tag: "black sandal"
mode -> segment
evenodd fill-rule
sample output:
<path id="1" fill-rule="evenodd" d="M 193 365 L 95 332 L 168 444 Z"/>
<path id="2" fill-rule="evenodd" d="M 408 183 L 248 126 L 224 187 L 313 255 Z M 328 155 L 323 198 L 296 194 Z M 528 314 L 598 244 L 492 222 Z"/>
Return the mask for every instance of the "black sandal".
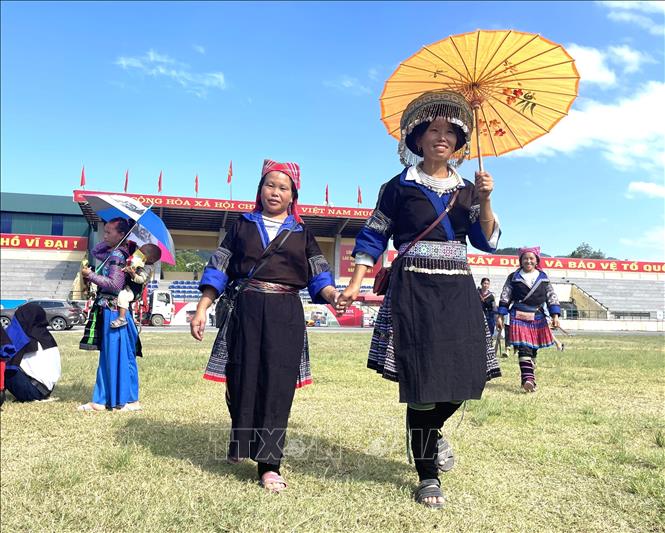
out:
<path id="1" fill-rule="evenodd" d="M 439 471 L 444 472 L 450 471 L 454 467 L 455 459 L 452 448 L 448 442 L 440 432 L 437 442 L 437 449 L 436 464 Z"/>
<path id="2" fill-rule="evenodd" d="M 416 502 L 425 506 L 426 507 L 434 509 L 443 509 L 443 502 L 425 502 L 425 498 L 444 498 L 440 486 L 440 481 L 437 479 L 427 479 L 420 482 L 414 493 L 414 498 Z"/>

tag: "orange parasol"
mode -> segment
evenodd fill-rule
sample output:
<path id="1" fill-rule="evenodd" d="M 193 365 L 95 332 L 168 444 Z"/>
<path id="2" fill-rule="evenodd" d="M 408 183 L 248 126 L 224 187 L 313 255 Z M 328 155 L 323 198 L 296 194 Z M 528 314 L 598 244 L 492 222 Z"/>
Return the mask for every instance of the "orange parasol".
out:
<path id="1" fill-rule="evenodd" d="M 479 30 L 474 32 L 452 36 L 423 48 L 399 65 L 387 81 L 380 99 L 382 112 L 381 118 L 391 136 L 400 139 L 400 120 L 403 112 L 409 103 L 424 92 L 440 90 L 451 90 L 463 95 L 474 109 L 476 136 L 471 145 L 469 158 L 479 157 L 479 169 L 483 171 L 482 156 L 489 155 L 496 156 L 522 147 L 550 131 L 553 126 L 566 115 L 577 95 L 579 76 L 572 57 L 561 46 L 538 35 L 510 30 L 489 31 Z"/>

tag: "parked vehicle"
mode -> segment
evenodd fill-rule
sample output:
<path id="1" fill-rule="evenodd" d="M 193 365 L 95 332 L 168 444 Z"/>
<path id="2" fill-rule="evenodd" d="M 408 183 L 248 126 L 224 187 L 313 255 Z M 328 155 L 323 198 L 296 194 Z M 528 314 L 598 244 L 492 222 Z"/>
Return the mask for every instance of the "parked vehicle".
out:
<path id="1" fill-rule="evenodd" d="M 170 290 L 156 289 L 148 296 L 146 288 L 142 297 L 138 303 L 138 313 L 140 323 L 145 325 L 160 326 L 169 325 L 175 313 L 175 307 L 173 303 L 173 299 Z"/>
<path id="2" fill-rule="evenodd" d="M 64 300 L 41 299 L 43 300 L 28 300 L 29 302 L 37 304 L 44 309 L 50 327 L 54 330 L 60 330 L 71 329 L 74 325 L 85 324 L 86 319 L 86 315 L 83 309 L 77 303 Z M 13 317 L 17 308 L 10 309 L 2 309 L 0 312 L 0 323 L 3 327 L 7 327 Z"/>

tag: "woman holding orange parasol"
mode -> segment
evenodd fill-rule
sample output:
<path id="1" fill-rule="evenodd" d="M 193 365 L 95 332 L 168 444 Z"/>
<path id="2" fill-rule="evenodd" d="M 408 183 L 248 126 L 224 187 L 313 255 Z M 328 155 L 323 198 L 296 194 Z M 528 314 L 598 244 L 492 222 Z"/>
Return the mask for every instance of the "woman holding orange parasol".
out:
<path id="1" fill-rule="evenodd" d="M 420 483 L 415 492 L 416 501 L 429 507 L 440 508 L 443 502 L 437 470 L 446 471 L 451 463 L 449 447 L 438 431 L 464 400 L 480 398 L 487 380 L 500 375 L 488 329 L 467 262 L 466 241 L 482 251 L 494 252 L 500 233 L 498 220 L 492 210 L 490 199 L 494 186 L 493 178 L 483 170 L 482 155 L 497 155 L 518 149 L 549 131 L 568 111 L 576 95 L 579 78 L 572 59 L 561 46 L 537 35 L 509 30 L 479 31 L 450 37 L 426 47 L 401 63 L 387 82 L 381 97 L 382 119 L 390 134 L 399 140 L 399 154 L 406 169 L 381 187 L 376 209 L 357 237 L 354 253 L 356 265 L 351 282 L 338 301 L 338 308 L 345 308 L 357 297 L 364 274 L 384 252 L 391 237 L 399 253 L 393 264 L 385 299 L 375 324 L 368 365 L 387 378 L 399 382 L 400 401 L 407 404 L 407 422 Z M 479 168 L 474 184 L 461 178 L 455 167 L 468 157 L 479 157 Z"/>
<path id="2" fill-rule="evenodd" d="M 367 366 L 399 384 L 400 402 L 407 403 L 407 419 L 416 468 L 420 481 L 416 494 L 417 501 L 429 507 L 440 508 L 443 502 L 438 476 L 439 464 L 440 429 L 465 400 L 480 398 L 487 380 L 500 375 L 489 332 L 467 260 L 466 240 L 485 252 L 495 251 L 500 233 L 499 225 L 491 207 L 492 177 L 486 172 L 477 172 L 475 184 L 463 179 L 455 168 L 468 148 L 473 127 L 473 111 L 462 95 L 451 91 L 432 91 L 419 96 L 409 104 L 402 117 L 399 150 L 404 170 L 381 187 L 375 212 L 357 236 L 353 253 L 356 264 L 351 282 L 338 301 L 338 307 L 345 307 L 358 296 L 363 276 L 385 250 L 392 236 L 395 246 L 403 255 L 395 261 L 388 289 L 376 322 Z M 427 235 L 405 252 L 411 242 L 444 212 L 443 217 Z"/>

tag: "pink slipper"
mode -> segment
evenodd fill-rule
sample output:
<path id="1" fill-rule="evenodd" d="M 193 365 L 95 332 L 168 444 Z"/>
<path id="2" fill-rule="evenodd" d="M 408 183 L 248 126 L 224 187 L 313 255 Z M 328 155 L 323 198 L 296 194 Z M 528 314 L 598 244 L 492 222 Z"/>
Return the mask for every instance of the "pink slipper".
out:
<path id="1" fill-rule="evenodd" d="M 260 485 L 268 491 L 272 493 L 279 493 L 287 488 L 287 484 L 281 475 L 277 474 L 276 472 L 268 471 L 262 475 L 261 479 L 259 482 Z M 281 487 L 266 487 L 270 484 L 281 484 Z"/>
<path id="2" fill-rule="evenodd" d="M 522 388 L 525 392 L 530 393 L 535 392 L 536 388 L 536 384 L 530 380 L 526 380 L 522 385 Z"/>

